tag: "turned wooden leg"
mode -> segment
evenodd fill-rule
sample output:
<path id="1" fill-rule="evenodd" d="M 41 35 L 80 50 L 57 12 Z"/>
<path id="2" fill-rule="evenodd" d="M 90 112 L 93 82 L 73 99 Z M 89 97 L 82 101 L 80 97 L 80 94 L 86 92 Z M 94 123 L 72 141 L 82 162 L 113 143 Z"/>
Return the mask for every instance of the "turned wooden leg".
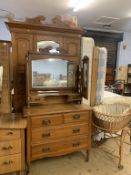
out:
<path id="1" fill-rule="evenodd" d="M 119 160 L 118 167 L 119 169 L 123 169 L 123 165 L 121 164 L 122 158 L 122 151 L 124 138 L 124 130 L 122 130 L 120 140 L 119 153 Z"/>
<path id="2" fill-rule="evenodd" d="M 30 167 L 28 163 L 26 165 L 26 175 L 28 175 L 30 171 Z"/>
<path id="3" fill-rule="evenodd" d="M 20 171 L 15 174 L 17 175 L 28 175 L 29 171 Z"/>
<path id="4" fill-rule="evenodd" d="M 17 175 L 25 175 L 20 171 L 15 174 Z"/>
<path id="5" fill-rule="evenodd" d="M 130 153 L 131 151 L 131 123 L 130 121 L 129 127 L 129 131 L 130 143 Z"/>
<path id="6" fill-rule="evenodd" d="M 86 160 L 88 163 L 89 159 L 89 150 L 87 150 L 86 153 Z"/>

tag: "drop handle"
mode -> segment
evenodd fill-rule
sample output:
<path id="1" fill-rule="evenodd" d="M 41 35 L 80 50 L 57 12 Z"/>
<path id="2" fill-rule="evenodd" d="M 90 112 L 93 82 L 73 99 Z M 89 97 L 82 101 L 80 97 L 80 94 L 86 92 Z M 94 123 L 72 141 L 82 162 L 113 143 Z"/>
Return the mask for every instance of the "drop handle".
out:
<path id="1" fill-rule="evenodd" d="M 13 164 L 13 161 L 11 160 L 7 161 L 2 162 L 4 163 L 2 164 L 7 165 Z"/>
<path id="2" fill-rule="evenodd" d="M 47 125 L 51 124 L 51 120 L 43 120 L 42 123 L 43 125 Z"/>
<path id="3" fill-rule="evenodd" d="M 49 133 L 44 133 L 43 132 L 42 137 L 50 137 L 52 135 Z"/>
<path id="4" fill-rule="evenodd" d="M 73 114 L 73 119 L 75 120 L 79 120 L 80 119 L 80 115 L 79 114 L 75 114 L 74 116 Z"/>
<path id="5" fill-rule="evenodd" d="M 11 131 L 6 134 L 8 135 L 13 135 L 13 132 Z"/>
<path id="6" fill-rule="evenodd" d="M 40 99 L 38 98 L 34 99 L 37 101 L 40 101 Z"/>
<path id="7" fill-rule="evenodd" d="M 72 144 L 73 147 L 77 147 L 80 146 L 80 143 L 78 142 Z"/>
<path id="8" fill-rule="evenodd" d="M 75 130 L 74 128 L 72 132 L 75 133 L 79 133 L 80 132 L 80 128 L 75 128 Z"/>
<path id="9" fill-rule="evenodd" d="M 4 145 L 3 150 L 10 150 L 14 148 L 10 145 L 9 146 L 5 146 Z"/>
<path id="10" fill-rule="evenodd" d="M 51 148 L 50 147 L 46 147 L 42 149 L 42 152 L 47 152 L 51 151 Z"/>

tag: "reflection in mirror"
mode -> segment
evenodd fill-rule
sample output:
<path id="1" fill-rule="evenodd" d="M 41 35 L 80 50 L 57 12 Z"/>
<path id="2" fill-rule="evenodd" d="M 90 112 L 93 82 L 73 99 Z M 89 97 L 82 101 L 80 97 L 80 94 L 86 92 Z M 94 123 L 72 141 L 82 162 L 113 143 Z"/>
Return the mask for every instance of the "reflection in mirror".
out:
<path id="1" fill-rule="evenodd" d="M 53 88 L 71 87 L 75 87 L 75 72 L 76 68 L 74 64 L 66 60 L 65 60 L 50 58 L 50 59 L 32 60 L 32 88 L 50 88 L 55 87 Z"/>
<path id="2" fill-rule="evenodd" d="M 88 83 L 89 71 L 89 58 L 86 56 L 85 55 L 82 61 L 83 63 L 83 74 L 82 72 L 83 76 L 82 74 L 83 79 L 82 88 L 82 92 L 83 98 L 84 96 L 87 100 L 88 98 L 88 85 L 89 81 Z"/>
<path id="3" fill-rule="evenodd" d="M 0 65 L 0 102 L 1 104 L 2 94 L 2 88 L 3 76 L 3 67 L 4 66 Z"/>
<path id="4" fill-rule="evenodd" d="M 51 53 L 55 53 L 59 54 L 59 50 L 56 49 L 59 48 L 59 44 L 53 41 L 39 41 L 41 42 L 37 42 L 37 52 L 44 52 Z"/>

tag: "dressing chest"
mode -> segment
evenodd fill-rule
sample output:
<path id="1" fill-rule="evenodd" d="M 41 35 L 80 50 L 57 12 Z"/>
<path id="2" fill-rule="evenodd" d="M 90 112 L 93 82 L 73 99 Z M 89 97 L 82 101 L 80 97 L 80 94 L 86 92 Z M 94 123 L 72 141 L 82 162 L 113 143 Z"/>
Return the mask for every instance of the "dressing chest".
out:
<path id="1" fill-rule="evenodd" d="M 27 123 L 26 124 L 26 119 L 22 119 L 21 116 L 21 114 L 15 114 L 11 113 L 13 114 L 1 114 L 0 117 L 0 174 L 4 174 L 13 172 L 17 172 L 18 175 L 23 171 L 25 171 L 25 133 L 24 131 L 26 127 Z"/>
<path id="2" fill-rule="evenodd" d="M 84 105 L 76 104 L 60 104 L 62 105 L 58 105 L 39 107 L 35 107 L 27 109 L 24 110 L 24 116 L 27 117 L 28 123 L 28 143 L 27 141 L 28 149 L 28 163 L 33 160 L 39 159 L 45 157 L 49 157 L 63 155 L 71 152 L 78 151 L 82 149 L 86 150 L 88 155 L 88 150 L 90 149 L 91 143 L 91 116 L 92 112 L 90 108 Z"/>

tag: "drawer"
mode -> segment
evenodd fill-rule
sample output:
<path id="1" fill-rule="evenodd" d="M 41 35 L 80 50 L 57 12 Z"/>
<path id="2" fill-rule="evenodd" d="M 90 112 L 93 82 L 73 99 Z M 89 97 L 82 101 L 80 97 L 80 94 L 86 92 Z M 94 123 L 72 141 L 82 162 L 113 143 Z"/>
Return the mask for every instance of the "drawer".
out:
<path id="1" fill-rule="evenodd" d="M 10 140 L 20 138 L 20 130 L 4 129 L 0 129 L 0 140 Z"/>
<path id="2" fill-rule="evenodd" d="M 20 153 L 21 151 L 21 140 L 20 139 L 18 140 L 6 141 L 0 142 L 0 156 L 3 156 L 13 154 Z"/>
<path id="3" fill-rule="evenodd" d="M 44 126 L 44 127 L 47 126 L 58 125 L 63 123 L 63 119 L 62 115 L 44 115 L 46 116 L 42 116 L 34 118 L 31 119 L 32 128 L 38 128 Z"/>
<path id="4" fill-rule="evenodd" d="M 65 153 L 69 151 L 70 152 L 71 152 L 85 148 L 87 149 L 89 147 L 88 144 L 88 138 L 87 136 L 84 136 L 80 137 L 71 137 L 67 139 L 66 138 L 63 140 L 55 142 L 49 143 L 38 145 L 32 146 L 32 158 L 33 160 L 38 158 L 49 156 L 59 155 Z"/>
<path id="5" fill-rule="evenodd" d="M 16 154 L 14 155 L 7 156 L 1 157 L 0 158 L 0 174 L 2 174 L 12 172 L 21 170 L 21 154 Z"/>
<path id="6" fill-rule="evenodd" d="M 79 112 L 75 113 L 77 112 L 73 113 L 70 113 L 64 114 L 64 123 L 76 122 L 87 121 L 88 121 L 89 117 L 89 111 L 85 112 Z"/>
<path id="7" fill-rule="evenodd" d="M 81 123 L 79 124 L 75 124 L 71 125 L 71 124 L 67 126 L 68 125 L 62 125 L 58 127 L 51 127 L 48 129 L 45 128 L 41 129 L 36 129 L 32 130 L 32 143 L 46 142 L 53 139 L 57 139 L 65 137 L 79 135 L 83 134 L 87 134 L 88 132 L 88 124 L 86 123 Z"/>
<path id="8" fill-rule="evenodd" d="M 32 96 L 34 95 L 30 96 L 29 101 L 31 103 L 37 103 L 44 104 L 45 102 L 45 97 L 37 96 Z"/>

